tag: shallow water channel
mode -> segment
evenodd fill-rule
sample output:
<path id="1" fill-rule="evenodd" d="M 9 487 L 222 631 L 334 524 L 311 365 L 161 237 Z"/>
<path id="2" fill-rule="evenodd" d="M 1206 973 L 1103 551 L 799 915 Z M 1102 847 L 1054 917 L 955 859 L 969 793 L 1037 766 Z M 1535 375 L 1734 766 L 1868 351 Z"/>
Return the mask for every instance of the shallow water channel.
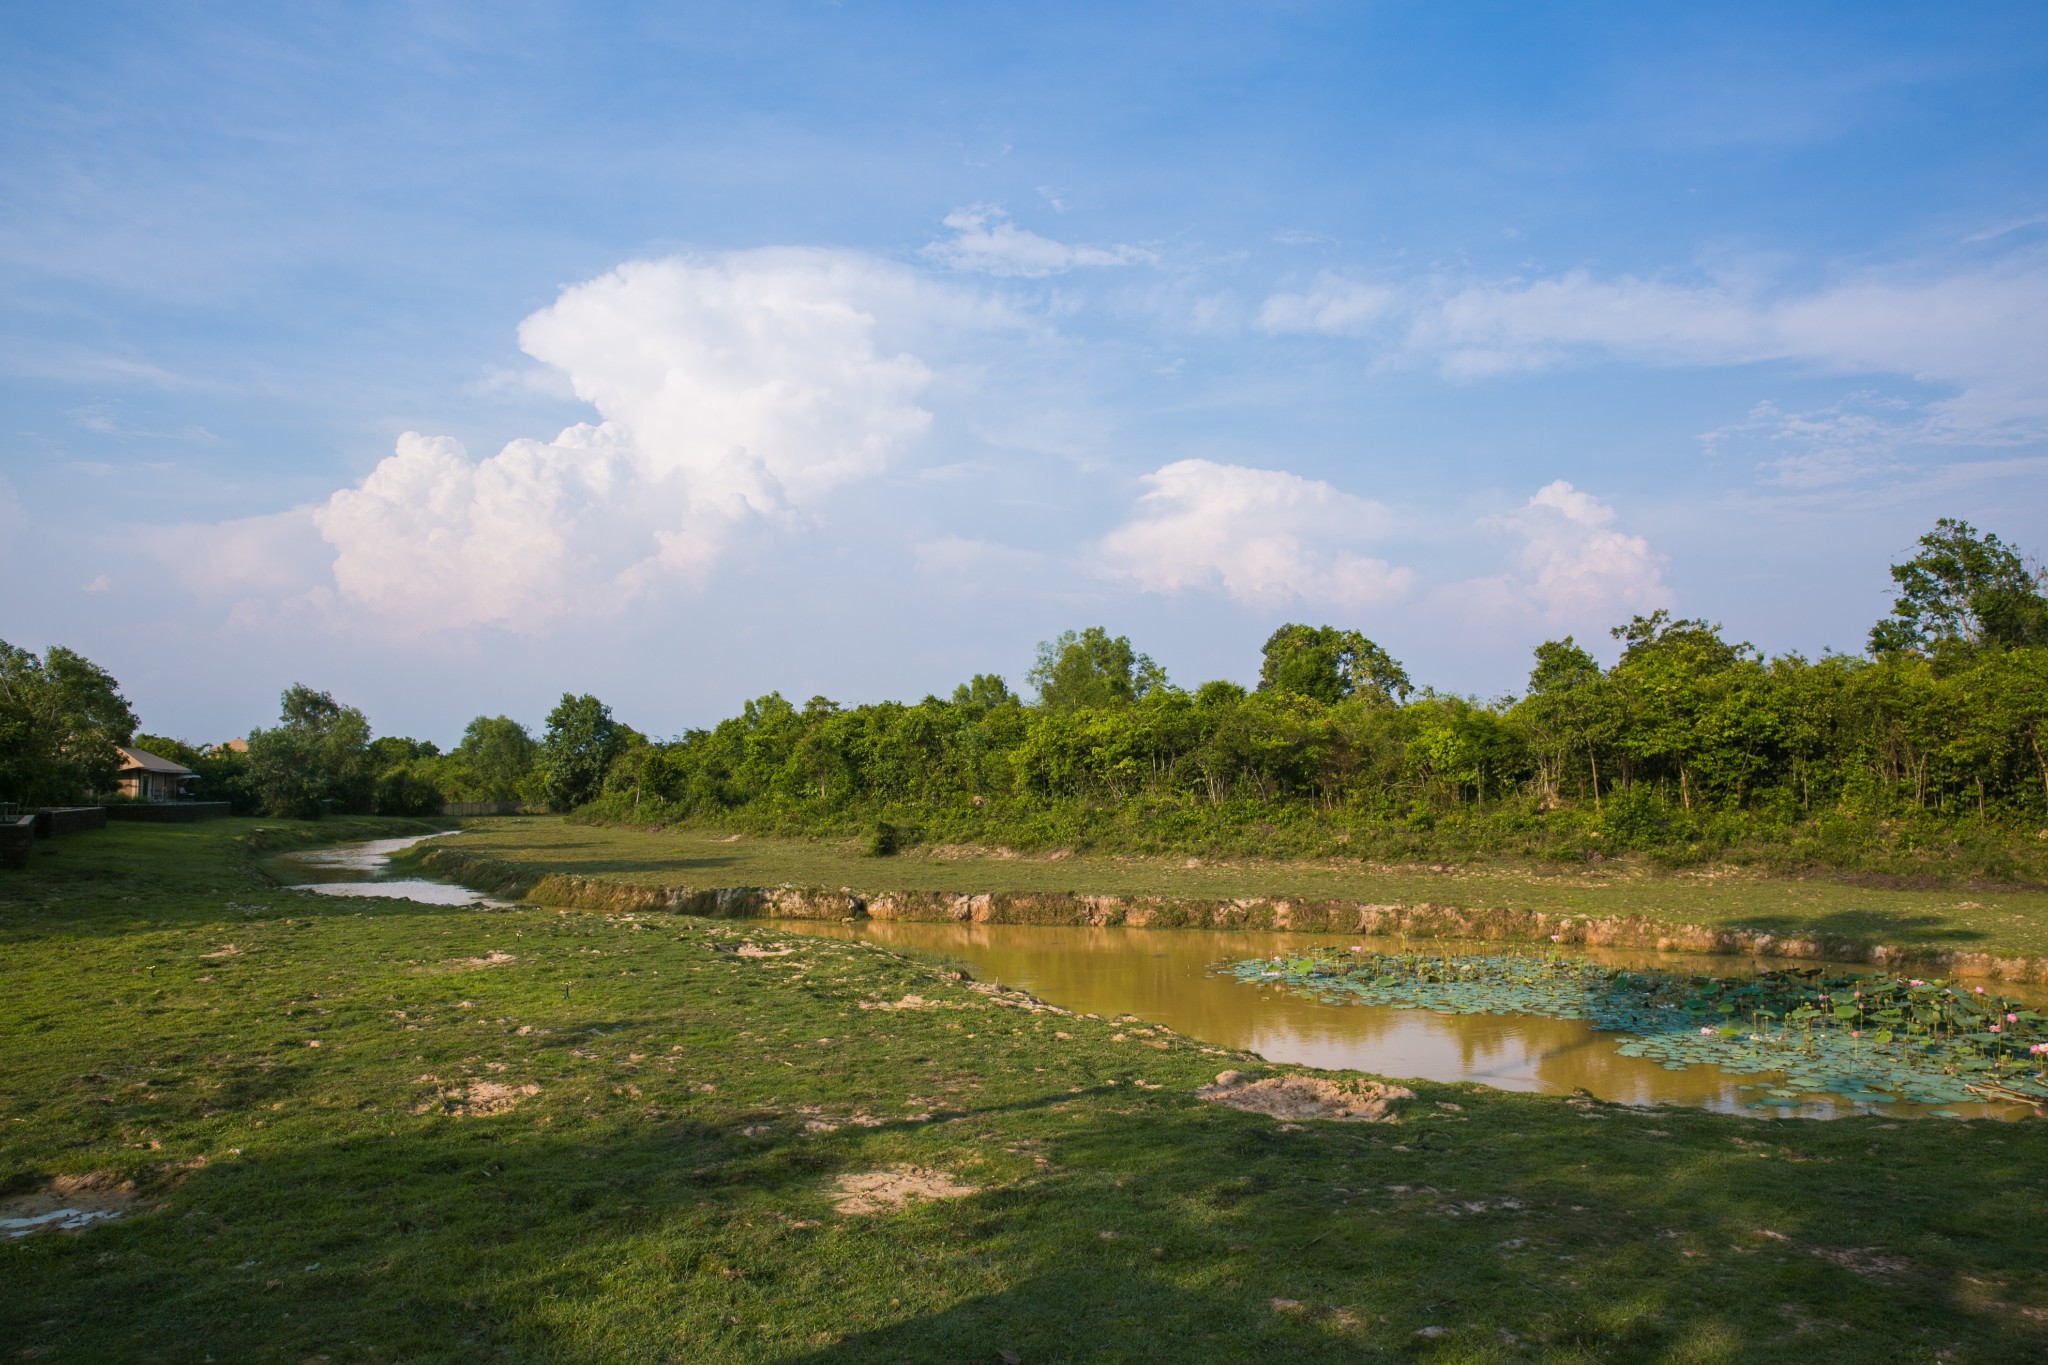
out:
<path id="1" fill-rule="evenodd" d="M 391 855 L 429 839 L 451 837 L 456 831 L 442 832 L 345 844 L 327 848 L 279 855 L 269 861 L 270 870 L 293 889 L 335 896 L 404 899 L 420 903 L 446 906 L 507 905 L 469 888 L 432 879 L 391 875 Z"/>
<path id="2" fill-rule="evenodd" d="M 976 978 L 1019 988 L 1062 1008 L 1112 1018 L 1133 1014 L 1209 1044 L 1257 1053 L 1272 1062 L 1546 1093 L 1585 1092 L 1604 1100 L 1637 1105 L 1670 1104 L 1747 1113 L 1774 1077 L 1731 1074 L 1705 1064 L 1678 1069 L 1616 1051 L 1627 1035 L 1594 1030 L 1581 1021 L 1515 1014 L 1457 1014 L 1369 1005 L 1326 1005 L 1273 986 L 1252 985 L 1211 971 L 1220 962 L 1300 953 L 1317 944 L 1453 954 L 1512 952 L 1514 945 L 1380 940 L 1317 934 L 874 921 L 846 922 L 765 921 L 783 931 L 871 943 L 948 959 L 969 968 Z M 277 857 L 271 869 L 299 889 L 326 895 L 392 897 L 445 906 L 502 906 L 477 891 L 432 879 L 390 876 L 390 855 L 436 834 L 364 842 Z M 1680 973 L 1737 977 L 1773 967 L 1817 964 L 1739 957 L 1575 948 L 1573 955 L 1611 966 L 1656 967 Z M 1815 1092 L 1769 1111 L 1782 1116 L 1829 1118 L 1859 1113 L 1924 1114 L 1927 1106 L 1871 1104 Z M 1967 1117 L 2021 1117 L 2031 1112 L 2022 1106 L 1955 1104 L 1939 1112 Z M 2041 995 L 2001 985 L 2007 995 Z"/>

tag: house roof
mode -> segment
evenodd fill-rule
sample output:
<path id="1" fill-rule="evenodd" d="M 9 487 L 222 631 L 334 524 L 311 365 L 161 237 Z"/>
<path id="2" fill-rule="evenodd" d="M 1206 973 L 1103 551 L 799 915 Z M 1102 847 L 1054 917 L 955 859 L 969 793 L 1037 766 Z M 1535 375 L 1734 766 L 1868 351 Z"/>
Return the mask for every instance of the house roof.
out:
<path id="1" fill-rule="evenodd" d="M 191 770 L 179 764 L 143 750 L 119 745 L 124 761 L 120 770 L 125 773 L 137 771 L 177 775 L 193 775 Z"/>

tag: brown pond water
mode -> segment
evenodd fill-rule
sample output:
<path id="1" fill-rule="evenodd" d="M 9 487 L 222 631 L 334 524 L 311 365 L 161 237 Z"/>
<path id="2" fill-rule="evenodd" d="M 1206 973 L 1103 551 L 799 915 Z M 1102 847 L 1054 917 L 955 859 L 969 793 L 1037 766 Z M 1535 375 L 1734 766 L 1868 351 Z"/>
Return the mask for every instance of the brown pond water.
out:
<path id="1" fill-rule="evenodd" d="M 975 978 L 1018 988 L 1069 1010 L 1112 1018 L 1132 1014 L 1203 1042 L 1256 1053 L 1271 1062 L 1447 1082 L 1474 1082 L 1509 1090 L 1567 1094 L 1582 1090 L 1603 1100 L 1636 1105 L 1667 1104 L 1756 1113 L 1747 1107 L 1775 1077 L 1730 1075 L 1708 1065 L 1668 1071 L 1660 1062 L 1617 1054 L 1621 1034 L 1596 1032 L 1582 1022 L 1524 1015 L 1461 1015 L 1377 1006 L 1325 1005 L 1283 991 L 1210 974 L 1216 962 L 1299 954 L 1314 944 L 1366 945 L 1375 950 L 1487 954 L 1516 950 L 1512 945 L 1381 940 L 1313 934 L 868 921 L 845 923 L 778 920 L 776 927 L 798 933 L 857 940 L 949 959 L 970 968 Z M 1586 949 L 1572 955 L 1615 966 L 1654 967 L 1685 973 L 1739 976 L 1778 966 L 1815 966 L 1813 962 Z M 1836 1096 L 1812 1095 L 1783 1114 L 1824 1119 L 1862 1113 L 1921 1114 L 1923 1106 L 1857 1104 Z M 1942 1111 L 1970 1117 L 2022 1117 L 2031 1112 L 2020 1106 L 1950 1105 Z"/>

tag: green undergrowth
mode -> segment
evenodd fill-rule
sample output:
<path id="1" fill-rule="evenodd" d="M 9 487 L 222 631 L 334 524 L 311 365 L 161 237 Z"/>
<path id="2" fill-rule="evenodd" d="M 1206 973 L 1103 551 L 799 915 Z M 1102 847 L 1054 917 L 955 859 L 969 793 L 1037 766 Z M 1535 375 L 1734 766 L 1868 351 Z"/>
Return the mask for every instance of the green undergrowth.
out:
<path id="1" fill-rule="evenodd" d="M 17 1197 L 58 1176 L 133 1182 L 141 1201 L 117 1221 L 0 1244 L 0 1338 L 13 1359 L 48 1361 L 929 1361 L 1350 1360 L 1373 1355 L 1446 1361 L 1985 1361 L 2036 1358 L 2048 1347 L 2048 1273 L 2039 1260 L 2038 1212 L 2048 1194 L 2048 1124 L 1772 1121 L 1416 1083 L 1391 1124 L 1281 1123 L 1196 1098 L 1219 1070 L 1268 1068 L 1136 1020 L 1065 1016 L 902 954 L 751 925 L 520 908 L 492 911 L 320 898 L 264 883 L 254 857 L 304 840 L 395 829 L 228 822 L 69 836 L 0 884 L 0 1197 Z M 860 1214 L 835 1207 L 842 1190 L 908 1171 L 954 1194 Z"/>
<path id="2" fill-rule="evenodd" d="M 1417 804 L 1404 812 L 1382 812 L 1293 801 L 1212 803 L 1144 796 L 1114 802 L 991 800 L 974 803 L 821 804 L 761 799 L 718 814 L 717 825 L 756 834 L 874 841 L 887 829 L 891 848 L 969 843 L 1038 852 L 1060 849 L 1108 854 L 1307 858 L 1436 863 L 1516 860 L 1541 865 L 1571 865 L 1630 857 L 1667 869 L 1729 864 L 1775 874 L 1836 873 L 1930 885 L 1975 882 L 2048 885 L 2048 837 L 2020 818 L 1984 819 L 1908 809 L 1887 814 L 1841 811 L 1684 809 L 1647 793 L 1620 793 L 1596 808 L 1586 803 L 1547 804 L 1519 796 L 1487 806 Z M 581 809 L 579 819 L 636 826 L 700 823 L 704 817 L 631 793 L 612 793 Z"/>

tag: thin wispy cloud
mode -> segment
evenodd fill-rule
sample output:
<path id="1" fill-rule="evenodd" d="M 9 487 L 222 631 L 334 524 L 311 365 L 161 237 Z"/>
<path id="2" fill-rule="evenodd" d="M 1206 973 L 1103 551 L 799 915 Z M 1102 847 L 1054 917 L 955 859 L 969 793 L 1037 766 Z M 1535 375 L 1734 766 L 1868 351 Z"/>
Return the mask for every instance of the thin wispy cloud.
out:
<path id="1" fill-rule="evenodd" d="M 999 205 L 976 204 L 954 210 L 942 221 L 955 235 L 924 247 L 924 256 L 953 269 L 1002 277 L 1039 278 L 1078 269 L 1156 264 L 1159 258 L 1151 249 L 1130 245 L 1095 246 L 1064 243 L 1017 226 Z"/>

